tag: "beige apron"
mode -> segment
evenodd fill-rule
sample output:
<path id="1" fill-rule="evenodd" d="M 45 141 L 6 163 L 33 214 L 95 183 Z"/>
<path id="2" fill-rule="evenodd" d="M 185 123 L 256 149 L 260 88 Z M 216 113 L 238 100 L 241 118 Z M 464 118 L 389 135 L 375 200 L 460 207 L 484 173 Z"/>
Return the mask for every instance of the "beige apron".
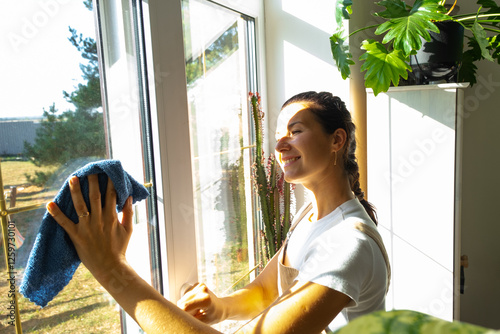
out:
<path id="1" fill-rule="evenodd" d="M 303 218 L 312 208 L 311 202 L 302 212 L 299 217 L 289 231 L 286 239 L 284 243 L 283 250 L 279 256 L 278 267 L 278 283 L 280 285 L 282 292 L 287 290 L 295 280 L 299 273 L 298 269 L 284 265 L 285 257 L 289 238 L 294 229 Z M 370 226 L 360 222 L 355 222 L 353 225 L 354 228 L 364 233 L 374 240 L 380 249 L 385 261 L 387 270 L 387 281 L 386 294 L 388 292 L 391 276 L 391 269 L 387 252 L 384 245 L 381 237 L 378 231 Z M 323 331 L 322 333 L 327 333 L 327 331 Z"/>

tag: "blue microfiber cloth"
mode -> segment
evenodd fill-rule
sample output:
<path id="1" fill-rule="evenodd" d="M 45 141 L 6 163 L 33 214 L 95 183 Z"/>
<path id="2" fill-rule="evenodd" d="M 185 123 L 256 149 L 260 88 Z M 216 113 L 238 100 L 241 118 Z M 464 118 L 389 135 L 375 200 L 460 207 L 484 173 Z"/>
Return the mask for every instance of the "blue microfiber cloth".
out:
<path id="1" fill-rule="evenodd" d="M 67 234 L 52 217 L 48 212 L 46 212 L 29 257 L 20 289 L 21 293 L 31 301 L 42 307 L 46 306 L 69 282 L 81 262 L 71 240 Z M 112 181 L 116 190 L 117 198 L 117 209 L 120 213 L 129 195 L 133 197 L 133 203 L 140 201 L 148 197 L 149 193 L 145 187 L 130 176 L 122 167 L 121 163 L 116 160 L 104 160 L 90 163 L 86 165 L 72 174 L 78 176 L 83 196 L 89 210 L 90 206 L 88 197 L 89 193 L 89 184 L 86 176 L 97 173 L 103 206 L 107 187 L 108 176 Z M 69 188 L 69 177 L 53 200 L 66 216 L 74 222 L 78 224 L 78 216 L 74 208 Z"/>

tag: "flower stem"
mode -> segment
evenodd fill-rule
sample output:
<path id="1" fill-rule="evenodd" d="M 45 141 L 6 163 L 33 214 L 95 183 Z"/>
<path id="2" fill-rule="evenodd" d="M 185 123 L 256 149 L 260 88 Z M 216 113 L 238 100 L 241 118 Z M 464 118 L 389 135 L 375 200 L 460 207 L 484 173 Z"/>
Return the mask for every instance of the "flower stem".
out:
<path id="1" fill-rule="evenodd" d="M 500 14 L 496 13 L 492 13 L 488 14 L 479 14 L 477 15 L 463 14 L 468 16 L 458 16 L 458 15 L 454 17 L 455 21 L 459 22 L 462 21 L 470 20 L 474 20 L 477 18 L 482 18 L 489 17 L 500 16 Z"/>
<path id="2" fill-rule="evenodd" d="M 349 34 L 349 38 L 350 37 L 355 34 L 361 31 L 372 28 L 378 27 L 381 24 L 375 24 L 377 25 L 373 25 L 361 28 L 356 30 Z"/>

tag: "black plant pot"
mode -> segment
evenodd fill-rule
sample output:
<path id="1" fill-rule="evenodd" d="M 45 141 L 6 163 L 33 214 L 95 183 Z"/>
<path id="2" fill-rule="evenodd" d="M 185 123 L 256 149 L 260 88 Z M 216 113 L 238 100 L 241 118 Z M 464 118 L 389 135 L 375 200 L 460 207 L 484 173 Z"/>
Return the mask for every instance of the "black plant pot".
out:
<path id="1" fill-rule="evenodd" d="M 430 32 L 431 37 L 431 41 L 422 40 L 423 44 L 421 49 L 417 51 L 417 54 L 410 57 L 410 65 L 413 71 L 409 76 L 413 84 L 424 84 L 444 82 L 457 82 L 458 72 L 462 62 L 464 33 L 464 27 L 459 23 L 452 21 L 444 21 L 435 23 L 441 33 Z"/>

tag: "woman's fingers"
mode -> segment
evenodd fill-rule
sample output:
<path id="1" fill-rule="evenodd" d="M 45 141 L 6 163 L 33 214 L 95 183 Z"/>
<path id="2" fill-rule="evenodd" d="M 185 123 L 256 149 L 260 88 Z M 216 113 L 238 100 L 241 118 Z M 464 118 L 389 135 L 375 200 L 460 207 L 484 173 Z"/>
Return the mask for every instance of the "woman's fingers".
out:
<path id="1" fill-rule="evenodd" d="M 124 228 L 128 233 L 132 233 L 133 225 L 133 213 L 132 198 L 130 195 L 126 201 L 126 202 L 123 208 L 122 225 Z"/>
<path id="2" fill-rule="evenodd" d="M 70 220 L 59 208 L 54 202 L 49 202 L 46 207 L 49 212 L 56 222 L 67 232 L 72 240 L 76 232 L 76 226 L 73 221 Z"/>
<path id="3" fill-rule="evenodd" d="M 89 211 L 87 207 L 83 198 L 80 186 L 79 178 L 75 176 L 74 176 L 70 178 L 69 183 L 70 191 L 74 206 L 80 221 L 83 217 L 84 218 L 89 216 Z"/>
<path id="4" fill-rule="evenodd" d="M 91 211 L 93 216 L 96 217 L 100 217 L 102 209 L 101 195 L 99 187 L 98 179 L 98 175 L 96 174 L 92 174 L 87 177 L 89 185 L 89 199 Z"/>
<path id="5" fill-rule="evenodd" d="M 115 225 L 118 220 L 116 209 L 116 203 L 117 201 L 116 196 L 116 192 L 113 184 L 110 178 L 108 178 L 106 193 L 102 195 L 105 197 L 103 212 L 104 225 L 103 228 L 107 231 L 114 229 Z"/>
<path id="6" fill-rule="evenodd" d="M 116 196 L 116 189 L 115 191 L 114 185 L 110 178 L 108 176 L 108 180 L 107 187 L 105 197 L 105 208 L 108 209 L 112 210 L 116 213 L 116 205 L 117 201 Z"/>
<path id="7" fill-rule="evenodd" d="M 191 289 L 179 300 L 177 304 L 180 308 L 189 313 L 193 315 L 199 313 L 200 309 L 206 308 L 210 302 L 210 297 L 208 293 L 207 294 L 208 289 L 205 284 L 199 283 Z"/>
<path id="8" fill-rule="evenodd" d="M 178 303 L 178 307 L 205 323 L 210 324 L 216 323 L 221 321 L 222 314 L 221 313 L 221 308 L 217 306 L 218 305 L 218 299 L 208 288 L 205 284 L 201 283 L 196 285 L 193 289 L 187 292 Z"/>

